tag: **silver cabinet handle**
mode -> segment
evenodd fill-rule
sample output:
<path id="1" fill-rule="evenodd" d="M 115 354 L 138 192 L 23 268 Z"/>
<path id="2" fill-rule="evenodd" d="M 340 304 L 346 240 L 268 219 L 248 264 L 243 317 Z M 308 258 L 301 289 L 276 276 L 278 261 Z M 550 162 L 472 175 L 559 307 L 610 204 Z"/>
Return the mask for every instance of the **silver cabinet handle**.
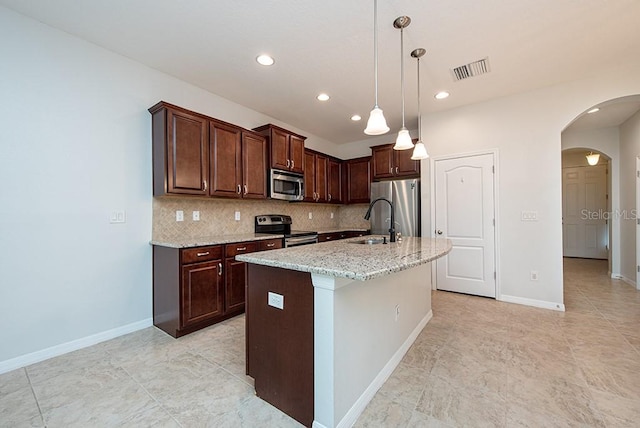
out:
<path id="1" fill-rule="evenodd" d="M 267 246 L 269 248 L 274 247 L 275 245 L 275 243 L 268 243 Z"/>
<path id="2" fill-rule="evenodd" d="M 207 252 L 198 253 L 196 254 L 198 258 L 199 257 L 206 256 L 210 254 L 211 253 L 207 251 Z"/>
<path id="3" fill-rule="evenodd" d="M 390 167 L 389 171 L 391 172 L 389 173 L 393 175 L 393 167 Z"/>
<path id="4" fill-rule="evenodd" d="M 328 194 L 328 201 L 331 201 L 332 196 L 330 195 L 332 194 Z"/>
<path id="5" fill-rule="evenodd" d="M 245 196 L 248 192 L 248 187 L 245 183 L 244 188 L 244 194 Z"/>
<path id="6" fill-rule="evenodd" d="M 294 169 L 295 168 L 295 164 L 294 160 L 291 160 L 291 169 Z"/>
<path id="7" fill-rule="evenodd" d="M 395 170 L 396 176 L 399 172 L 399 166 L 398 168 L 396 165 Z"/>
<path id="8" fill-rule="evenodd" d="M 204 191 L 208 190 L 207 189 L 207 180 L 205 180 L 203 181 Z"/>
<path id="9" fill-rule="evenodd" d="M 218 273 L 219 276 L 222 276 L 222 272 L 223 266 L 222 268 L 222 263 L 218 263 L 219 272 Z"/>
<path id="10" fill-rule="evenodd" d="M 289 168 L 291 167 L 291 162 L 288 158 L 286 162 L 286 167 Z"/>
<path id="11" fill-rule="evenodd" d="M 238 247 L 237 246 L 236 251 L 244 251 L 248 248 L 244 247 Z"/>
<path id="12" fill-rule="evenodd" d="M 242 190 L 241 191 L 241 186 L 239 183 L 237 186 L 237 194 L 241 194 Z"/>

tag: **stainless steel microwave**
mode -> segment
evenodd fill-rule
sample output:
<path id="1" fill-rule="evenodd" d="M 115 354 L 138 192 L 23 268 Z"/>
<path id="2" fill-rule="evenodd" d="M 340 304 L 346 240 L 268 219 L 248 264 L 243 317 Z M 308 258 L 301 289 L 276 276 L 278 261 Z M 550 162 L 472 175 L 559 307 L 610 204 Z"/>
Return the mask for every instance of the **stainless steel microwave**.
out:
<path id="1" fill-rule="evenodd" d="M 304 175 L 281 170 L 271 169 L 269 184 L 270 184 L 269 195 L 272 199 L 276 199 L 292 201 L 301 201 L 304 197 Z"/>

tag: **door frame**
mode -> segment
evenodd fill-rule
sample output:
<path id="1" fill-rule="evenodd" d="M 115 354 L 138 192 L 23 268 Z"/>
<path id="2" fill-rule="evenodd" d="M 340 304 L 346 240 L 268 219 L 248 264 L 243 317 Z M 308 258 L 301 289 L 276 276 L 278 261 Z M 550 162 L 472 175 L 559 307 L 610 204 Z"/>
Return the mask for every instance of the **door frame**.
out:
<path id="1" fill-rule="evenodd" d="M 499 217 L 499 170 L 499 150 L 497 148 L 486 150 L 467 152 L 438 156 L 429 158 L 430 162 L 430 226 L 429 237 L 435 238 L 435 221 L 436 217 L 435 200 L 435 163 L 438 161 L 469 157 L 474 157 L 488 154 L 493 156 L 494 166 L 493 183 L 494 203 L 493 205 L 495 222 L 494 231 L 494 256 L 496 277 L 495 278 L 496 295 L 495 300 L 499 301 L 503 299 L 501 298 L 500 273 L 500 248 L 499 231 L 501 223 Z M 435 264 L 431 270 L 432 287 L 433 291 L 437 289 L 437 268 Z M 423 236 L 425 236 L 424 230 L 422 230 Z"/>
<path id="2" fill-rule="evenodd" d="M 636 273 L 635 280 L 636 284 L 636 289 L 640 290 L 640 156 L 636 156 L 636 183 L 635 187 L 636 201 L 636 210 L 634 218 L 636 231 Z"/>

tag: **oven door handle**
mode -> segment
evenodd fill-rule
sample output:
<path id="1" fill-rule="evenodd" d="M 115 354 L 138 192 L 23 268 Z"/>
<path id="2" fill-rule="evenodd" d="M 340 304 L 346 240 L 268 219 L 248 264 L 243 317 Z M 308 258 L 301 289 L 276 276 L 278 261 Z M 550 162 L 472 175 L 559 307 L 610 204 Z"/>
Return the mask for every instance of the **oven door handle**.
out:
<path id="1" fill-rule="evenodd" d="M 287 246 L 288 245 L 304 243 L 313 243 L 317 242 L 318 238 L 316 234 L 311 236 L 296 238 L 287 238 L 285 241 Z"/>

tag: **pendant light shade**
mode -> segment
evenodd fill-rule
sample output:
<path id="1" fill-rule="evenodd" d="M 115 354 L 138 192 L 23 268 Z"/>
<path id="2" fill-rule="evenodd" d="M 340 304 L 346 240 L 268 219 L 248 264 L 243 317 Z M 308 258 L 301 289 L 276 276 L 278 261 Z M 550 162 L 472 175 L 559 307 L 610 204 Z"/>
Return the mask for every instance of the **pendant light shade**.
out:
<path id="1" fill-rule="evenodd" d="M 402 126 L 398 133 L 398 135 L 393 150 L 406 150 L 414 147 L 411 137 L 405 125 L 405 108 L 404 85 L 404 55 L 403 32 L 404 28 L 408 26 L 411 22 L 411 19 L 407 16 L 399 16 L 393 23 L 394 27 L 400 29 L 401 39 L 401 88 L 402 110 Z"/>
<path id="2" fill-rule="evenodd" d="M 374 79 L 375 103 L 368 120 L 366 129 L 363 131 L 368 135 L 382 135 L 389 131 L 382 109 L 379 108 L 378 103 L 378 63 L 377 28 L 377 0 L 374 0 Z"/>
<path id="3" fill-rule="evenodd" d="M 589 165 L 594 166 L 598 164 L 600 155 L 599 153 L 595 153 L 590 152 L 586 157 L 587 161 Z"/>
<path id="4" fill-rule="evenodd" d="M 370 113 L 366 128 L 364 132 L 368 135 L 381 135 L 387 133 L 390 129 L 387 125 L 382 109 L 381 110 L 376 104 L 373 109 Z"/>
<path id="5" fill-rule="evenodd" d="M 422 48 L 417 48 L 411 52 L 411 56 L 417 59 L 417 89 L 418 111 L 418 140 L 414 148 L 413 153 L 411 157 L 412 160 L 419 160 L 428 158 L 429 156 L 427 152 L 426 147 L 422 141 L 421 136 L 421 117 L 420 88 L 420 69 L 419 65 L 420 59 L 426 52 L 426 50 Z"/>

